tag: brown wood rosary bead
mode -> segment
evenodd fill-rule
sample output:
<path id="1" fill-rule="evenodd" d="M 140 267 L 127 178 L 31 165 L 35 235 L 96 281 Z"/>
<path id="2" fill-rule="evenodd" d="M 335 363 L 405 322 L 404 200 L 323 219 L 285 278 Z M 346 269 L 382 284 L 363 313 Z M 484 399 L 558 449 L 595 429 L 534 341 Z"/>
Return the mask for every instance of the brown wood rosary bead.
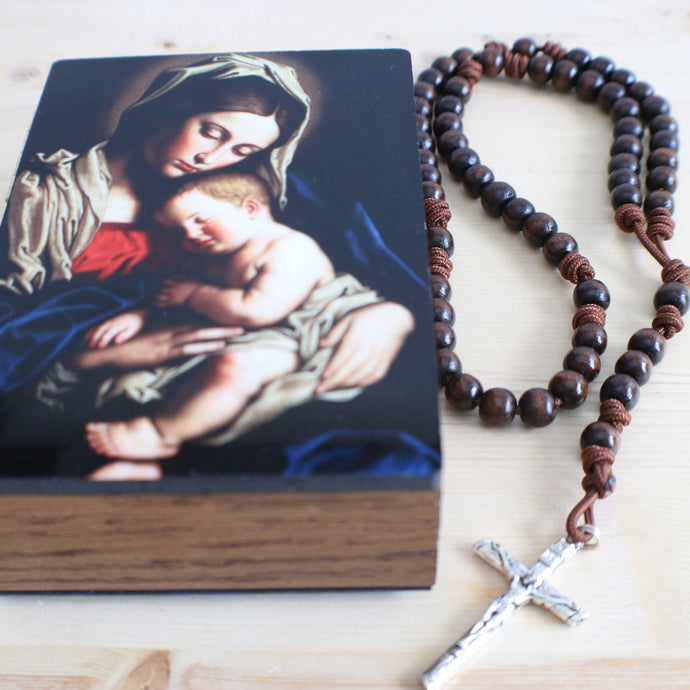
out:
<path id="1" fill-rule="evenodd" d="M 650 122 L 655 117 L 662 114 L 666 115 L 670 113 L 670 105 L 665 99 L 659 96 L 651 95 L 644 99 L 641 103 L 641 111 L 642 117 L 645 121 Z"/>
<path id="2" fill-rule="evenodd" d="M 623 169 L 618 169 L 611 172 L 608 179 L 608 185 L 609 191 L 613 191 L 617 186 L 625 184 L 632 185 L 638 188 L 640 187 L 640 176 L 632 170 L 621 168 Z"/>
<path id="3" fill-rule="evenodd" d="M 594 349 L 584 346 L 577 346 L 567 353 L 563 362 L 563 369 L 570 370 L 580 373 L 589 382 L 593 381 L 599 373 L 601 368 L 601 361 L 598 354 Z"/>
<path id="4" fill-rule="evenodd" d="M 526 391 L 520 398 L 518 404 L 518 408 L 521 420 L 527 425 L 536 428 L 541 428 L 547 426 L 555 420 L 557 414 L 558 406 L 555 398 L 548 390 L 541 388 L 533 388 Z"/>
<path id="5" fill-rule="evenodd" d="M 589 69 L 598 71 L 601 74 L 608 79 L 616 68 L 615 63 L 609 58 L 602 55 L 591 60 L 588 66 Z"/>
<path id="6" fill-rule="evenodd" d="M 430 277 L 432 297 L 449 300 L 452 296 L 452 288 L 448 279 L 441 275 L 433 272 Z"/>
<path id="7" fill-rule="evenodd" d="M 449 257 L 453 255 L 454 251 L 454 242 L 452 234 L 446 228 L 439 226 L 433 226 L 427 229 L 428 248 L 435 247 L 441 248 L 446 252 Z"/>
<path id="8" fill-rule="evenodd" d="M 679 140 L 676 132 L 668 130 L 661 130 L 651 135 L 649 146 L 652 151 L 661 148 L 669 148 L 677 151 L 679 148 Z"/>
<path id="9" fill-rule="evenodd" d="M 474 377 L 468 374 L 464 374 L 460 373 L 451 377 L 446 384 L 445 389 L 445 396 L 449 403 L 459 410 L 464 411 L 470 411 L 479 405 L 483 392 L 480 382 Z"/>
<path id="10" fill-rule="evenodd" d="M 419 147 L 419 158 L 421 164 L 426 164 L 436 166 L 438 165 L 438 158 L 433 151 Z"/>
<path id="11" fill-rule="evenodd" d="M 504 427 L 509 425 L 514 419 L 517 409 L 517 401 L 510 390 L 503 388 L 492 388 L 485 391 L 482 395 L 479 404 L 479 415 L 481 419 L 487 426 L 496 427 Z"/>
<path id="12" fill-rule="evenodd" d="M 615 138 L 610 149 L 610 154 L 615 155 L 619 153 L 630 153 L 634 155 L 639 159 L 642 154 L 642 143 L 639 137 L 632 134 L 621 134 Z"/>
<path id="13" fill-rule="evenodd" d="M 526 37 L 515 40 L 512 49 L 513 52 L 530 57 L 536 54 L 538 49 L 536 43 L 533 39 Z"/>
<path id="14" fill-rule="evenodd" d="M 600 390 L 600 400 L 615 399 L 620 401 L 628 411 L 634 408 L 639 399 L 639 387 L 636 381 L 630 376 L 626 374 L 614 374 L 606 379 L 603 383 Z"/>
<path id="15" fill-rule="evenodd" d="M 423 181 L 422 186 L 423 194 L 424 198 L 435 199 L 439 200 L 445 198 L 445 194 L 442 186 L 435 182 L 427 181 Z"/>
<path id="16" fill-rule="evenodd" d="M 606 113 L 610 113 L 615 103 L 626 95 L 626 89 L 622 84 L 614 82 L 608 82 L 600 88 L 597 98 L 597 105 Z M 615 118 L 616 120 L 621 118 Z"/>
<path id="17" fill-rule="evenodd" d="M 614 136 L 617 137 L 625 134 L 629 134 L 639 138 L 643 137 L 644 131 L 644 126 L 641 120 L 637 117 L 623 117 L 616 122 L 614 128 Z"/>
<path id="18" fill-rule="evenodd" d="M 677 175 L 673 168 L 666 166 L 658 166 L 649 170 L 646 179 L 646 187 L 648 191 L 663 190 L 672 193 L 676 191 L 677 185 Z"/>
<path id="19" fill-rule="evenodd" d="M 440 184 L 442 181 L 442 176 L 439 170 L 436 166 L 428 164 L 421 164 L 421 173 L 422 181 L 429 181 L 434 182 Z"/>
<path id="20" fill-rule="evenodd" d="M 566 255 L 570 253 L 578 251 L 578 245 L 575 239 L 570 235 L 566 233 L 555 233 L 544 243 L 542 250 L 544 257 L 549 264 L 556 267 Z"/>
<path id="21" fill-rule="evenodd" d="M 455 333 L 451 325 L 436 320 L 433 325 L 435 338 L 437 349 L 441 349 L 446 348 L 452 350 L 456 343 L 456 338 Z"/>
<path id="22" fill-rule="evenodd" d="M 470 148 L 458 148 L 452 152 L 448 158 L 448 167 L 452 174 L 456 179 L 461 180 L 469 168 L 480 164 L 480 159 L 476 152 Z"/>
<path id="23" fill-rule="evenodd" d="M 607 346 L 607 335 L 605 330 L 602 326 L 595 323 L 585 323 L 576 328 L 572 338 L 572 344 L 574 347 L 583 346 L 588 347 L 596 351 L 599 355 L 603 354 Z"/>
<path id="24" fill-rule="evenodd" d="M 578 66 L 578 70 L 582 71 L 585 70 L 591 61 L 591 56 L 589 52 L 581 48 L 576 48 L 568 51 L 564 58 L 573 61 Z"/>
<path id="25" fill-rule="evenodd" d="M 592 423 L 585 427 L 580 436 L 580 442 L 581 450 L 590 445 L 594 445 L 610 449 L 617 453 L 620 448 L 621 439 L 618 431 L 611 425 L 605 422 L 598 421 Z"/>
<path id="26" fill-rule="evenodd" d="M 456 149 L 466 148 L 468 144 L 467 138 L 461 131 L 455 130 L 450 130 L 443 133 L 438 139 L 438 149 L 440 154 L 444 157 L 447 157 Z"/>
<path id="27" fill-rule="evenodd" d="M 586 102 L 592 102 L 596 101 L 599 91 L 605 83 L 605 79 L 601 73 L 593 69 L 588 69 L 581 73 L 576 82 L 575 90 L 579 98 Z"/>
<path id="28" fill-rule="evenodd" d="M 686 286 L 679 282 L 667 282 L 659 287 L 656 292 L 653 300 L 654 308 L 657 309 L 665 305 L 671 305 L 676 307 L 681 315 L 686 314 L 690 305 L 690 292 Z"/>
<path id="29" fill-rule="evenodd" d="M 600 306 L 604 309 L 608 309 L 611 300 L 609 291 L 604 283 L 596 279 L 581 281 L 573 290 L 573 299 L 576 307 L 580 307 L 586 304 L 594 304 Z"/>
<path id="30" fill-rule="evenodd" d="M 560 92 L 566 92 L 570 90 L 574 87 L 578 73 L 578 68 L 576 63 L 571 60 L 563 59 L 554 64 L 551 74 L 551 80 L 555 89 Z"/>
<path id="31" fill-rule="evenodd" d="M 522 230 L 524 237 L 530 245 L 536 248 L 541 248 L 546 242 L 550 238 L 557 233 L 558 229 L 557 223 L 548 213 L 538 212 L 532 215 L 524 222 Z"/>
<path id="32" fill-rule="evenodd" d="M 530 58 L 527 69 L 527 73 L 532 80 L 533 81 L 538 84 L 545 84 L 549 81 L 554 64 L 554 60 L 550 55 L 538 54 Z"/>
<path id="33" fill-rule="evenodd" d="M 535 213 L 535 208 L 527 199 L 521 198 L 513 198 L 505 206 L 502 213 L 502 218 L 507 227 L 516 232 L 521 231 L 524 223 L 529 217 Z"/>
<path id="34" fill-rule="evenodd" d="M 611 115 L 614 121 L 627 117 L 637 117 L 641 115 L 640 104 L 635 99 L 626 96 L 615 101 L 611 110 Z M 600 91 L 599 96 L 606 87 L 606 84 Z"/>
<path id="35" fill-rule="evenodd" d="M 641 206 L 643 202 L 643 195 L 638 185 L 634 184 L 619 184 L 612 190 L 611 201 L 612 207 L 616 210 L 622 206 L 628 204 L 633 204 L 639 206 Z"/>
<path id="36" fill-rule="evenodd" d="M 485 165 L 479 164 L 474 165 L 467 169 L 463 175 L 462 182 L 467 192 L 474 198 L 479 198 L 484 190 L 490 183 L 494 181 L 494 176 L 492 171 Z"/>
<path id="37" fill-rule="evenodd" d="M 434 298 L 432 301 L 432 308 L 433 320 L 436 322 L 441 322 L 453 326 L 455 322 L 455 313 L 450 303 L 446 300 L 439 298 Z"/>
<path id="38" fill-rule="evenodd" d="M 439 137 L 444 133 L 448 131 L 462 131 L 462 119 L 456 114 L 448 112 L 444 112 L 437 116 L 434 121 L 433 131 L 436 136 Z"/>
<path id="39" fill-rule="evenodd" d="M 647 169 L 649 170 L 661 166 L 666 166 L 675 169 L 678 167 L 678 156 L 676 150 L 665 148 L 659 148 L 650 152 L 647 161 Z"/>
<path id="40" fill-rule="evenodd" d="M 458 76 L 454 76 L 447 81 L 444 86 L 444 94 L 458 96 L 464 103 L 468 102 L 471 94 L 471 86 L 468 80 L 463 77 Z"/>
<path id="41" fill-rule="evenodd" d="M 628 169 L 639 174 L 640 170 L 640 162 L 638 157 L 629 153 L 621 153 L 612 156 L 609 162 L 608 171 L 609 173 L 619 169 Z"/>
<path id="42" fill-rule="evenodd" d="M 436 69 L 443 74 L 444 78 L 452 76 L 457 69 L 458 63 L 456 59 L 452 57 L 444 56 L 435 59 L 432 64 L 432 67 Z"/>
<path id="43" fill-rule="evenodd" d="M 648 215 L 653 209 L 660 208 L 665 208 L 672 214 L 674 210 L 674 203 L 672 193 L 664 190 L 656 190 L 648 193 L 644 200 L 643 207 L 645 214 Z"/>
<path id="44" fill-rule="evenodd" d="M 457 355 L 450 348 L 442 348 L 437 351 L 437 357 L 440 383 L 442 387 L 454 376 L 462 373 L 462 365 Z"/>
<path id="45" fill-rule="evenodd" d="M 626 374 L 635 380 L 638 385 L 643 385 L 648 381 L 652 374 L 653 366 L 651 359 L 643 352 L 636 350 L 628 350 L 618 359 L 615 365 L 615 372 L 618 374 Z"/>
<path id="46" fill-rule="evenodd" d="M 673 117 L 667 114 L 659 114 L 652 119 L 649 124 L 649 129 L 651 134 L 654 134 L 659 131 L 665 130 L 676 133 L 678 132 L 678 123 Z"/>
<path id="47" fill-rule="evenodd" d="M 488 214 L 494 217 L 500 217 L 508 203 L 516 198 L 516 193 L 512 186 L 507 183 L 499 181 L 494 181 L 487 185 L 483 190 L 481 196 L 481 204 Z"/>
<path id="48" fill-rule="evenodd" d="M 587 382 L 584 376 L 576 371 L 568 370 L 563 370 L 552 377 L 549 383 L 548 389 L 550 393 L 560 400 L 564 409 L 573 409 L 583 404 L 586 399 L 588 390 Z"/>
<path id="49" fill-rule="evenodd" d="M 657 364 L 663 359 L 666 345 L 665 340 L 659 332 L 652 328 L 647 328 L 639 330 L 631 336 L 628 345 L 628 350 L 638 350 L 645 353 L 651 360 L 653 365 Z"/>
<path id="50" fill-rule="evenodd" d="M 654 94 L 654 90 L 651 85 L 645 82 L 638 81 L 628 86 L 628 95 L 634 98 L 639 102 L 643 101 Z"/>

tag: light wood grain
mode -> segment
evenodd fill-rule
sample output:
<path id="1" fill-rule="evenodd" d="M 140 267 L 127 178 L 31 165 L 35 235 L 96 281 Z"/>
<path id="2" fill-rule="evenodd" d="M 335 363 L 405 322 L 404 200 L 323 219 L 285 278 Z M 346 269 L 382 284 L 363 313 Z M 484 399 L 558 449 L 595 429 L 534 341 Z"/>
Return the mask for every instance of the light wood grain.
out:
<path id="1" fill-rule="evenodd" d="M 588 403 L 541 433 L 516 427 L 495 434 L 443 407 L 445 466 L 442 487 L 441 533 L 437 585 L 430 591 L 183 595 L 8 595 L 0 598 L 0 688 L 120 690 L 146 659 L 165 658 L 169 664 L 168 687 L 176 690 L 417 689 L 419 673 L 482 614 L 488 602 L 504 590 L 503 578 L 469 552 L 473 541 L 491 535 L 523 561 L 530 562 L 561 533 L 565 515 L 579 496 L 578 433 L 596 417 L 597 382 Z M 33 1 L 1 4 L 0 89 L 4 127 L 0 128 L 0 188 L 7 190 L 49 63 L 63 57 L 177 52 L 396 46 L 410 49 L 417 72 L 439 54 L 494 38 L 509 42 L 521 35 L 549 38 L 611 56 L 670 99 L 685 144 L 690 125 L 690 19 L 686 2 L 594 2 L 470 3 L 447 0 L 432 3 L 368 2 L 327 3 L 314 1 L 231 3 L 219 0 L 94 3 Z M 591 619 L 578 629 L 568 629 L 540 610 L 524 610 L 473 662 L 454 687 L 642 690 L 690 687 L 690 521 L 687 514 L 690 489 L 690 338 L 684 332 L 670 342 L 668 354 L 644 389 L 615 465 L 619 489 L 597 509 L 602 547 L 580 555 L 557 575 L 554 584 L 589 610 Z M 470 141 L 497 175 L 558 220 L 561 230 L 573 233 L 614 296 L 608 324 L 610 343 L 600 381 L 611 371 L 631 332 L 650 323 L 659 270 L 629 237 L 616 232 L 605 186 L 611 124 L 595 107 L 521 86 L 481 84 L 467 109 L 466 128 Z M 508 234 L 460 191 L 449 191 L 457 246 L 453 283 L 463 364 L 487 386 L 506 385 L 518 391 L 547 382 L 570 345 L 571 291 L 520 238 Z M 677 236 L 669 246 L 675 256 L 690 258 L 690 197 L 682 164 L 676 203 Z"/>

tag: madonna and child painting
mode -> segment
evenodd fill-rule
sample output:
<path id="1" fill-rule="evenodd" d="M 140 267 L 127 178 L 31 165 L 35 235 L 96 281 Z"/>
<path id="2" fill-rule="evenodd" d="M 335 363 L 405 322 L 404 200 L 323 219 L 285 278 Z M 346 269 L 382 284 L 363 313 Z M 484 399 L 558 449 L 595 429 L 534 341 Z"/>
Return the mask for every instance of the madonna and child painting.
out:
<path id="1" fill-rule="evenodd" d="M 80 480 L 93 489 L 118 481 L 160 486 L 173 477 L 213 486 L 236 477 L 407 480 L 433 486 L 439 471 L 437 393 L 424 226 L 409 58 L 402 50 L 172 56 L 62 61 L 53 66 L 25 146 L 0 231 L 0 480 L 10 487 L 50 479 L 58 491 L 62 480 Z"/>

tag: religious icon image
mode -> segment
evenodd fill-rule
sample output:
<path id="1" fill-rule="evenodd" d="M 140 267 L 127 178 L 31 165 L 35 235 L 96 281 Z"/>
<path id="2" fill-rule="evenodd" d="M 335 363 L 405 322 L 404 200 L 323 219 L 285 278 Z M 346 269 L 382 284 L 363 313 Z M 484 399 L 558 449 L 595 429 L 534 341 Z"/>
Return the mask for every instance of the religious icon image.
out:
<path id="1" fill-rule="evenodd" d="M 436 482 L 440 464 L 427 257 L 412 99 L 407 84 L 410 58 L 402 51 L 332 51 L 308 53 L 236 54 L 69 60 L 54 64 L 22 155 L 2 224 L 0 254 L 0 442 L 3 483 L 40 478 L 80 480 L 94 488 L 117 481 L 160 483 L 172 478 L 216 483 L 228 477 L 412 477 L 431 487 Z"/>

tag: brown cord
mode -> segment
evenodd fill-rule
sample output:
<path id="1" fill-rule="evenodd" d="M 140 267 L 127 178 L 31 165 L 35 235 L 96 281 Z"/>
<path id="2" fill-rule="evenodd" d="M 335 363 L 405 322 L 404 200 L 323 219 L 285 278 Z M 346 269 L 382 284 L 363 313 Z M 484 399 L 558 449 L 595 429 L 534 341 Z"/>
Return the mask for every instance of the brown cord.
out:
<path id="1" fill-rule="evenodd" d="M 681 282 L 687 286 L 690 285 L 690 267 L 686 266 L 680 259 L 672 259 L 664 266 L 661 273 L 662 279 L 664 283 L 673 282 Z"/>
<path id="2" fill-rule="evenodd" d="M 508 51 L 504 55 L 504 71 L 507 77 L 518 80 L 521 79 L 526 75 L 529 61 L 529 57 L 521 54 Z"/>
<path id="3" fill-rule="evenodd" d="M 631 416 L 621 401 L 612 398 L 602 402 L 600 406 L 600 412 L 598 421 L 607 423 L 614 427 L 619 433 L 631 422 Z"/>
<path id="4" fill-rule="evenodd" d="M 556 62 L 560 60 L 564 59 L 568 51 L 562 46 L 558 43 L 547 41 L 541 50 L 544 54 L 549 56 L 553 58 Z"/>
<path id="5" fill-rule="evenodd" d="M 480 80 L 483 72 L 483 68 L 482 64 L 472 58 L 465 60 L 458 66 L 457 75 L 466 79 L 472 87 Z"/>
<path id="6" fill-rule="evenodd" d="M 562 276 L 567 280 L 575 284 L 579 284 L 585 280 L 589 280 L 595 278 L 595 272 L 588 259 L 577 252 L 573 251 L 566 254 L 558 264 L 558 268 Z"/>
<path id="7" fill-rule="evenodd" d="M 606 312 L 604 308 L 599 305 L 591 304 L 585 304 L 578 308 L 575 313 L 572 320 L 572 328 L 575 330 L 584 324 L 589 323 L 594 323 L 600 326 L 605 326 L 606 320 Z"/>
<path id="8" fill-rule="evenodd" d="M 440 274 L 448 280 L 452 271 L 453 265 L 445 251 L 439 247 L 433 247 L 429 249 L 429 256 L 430 272 L 433 273 Z"/>
<path id="9" fill-rule="evenodd" d="M 590 490 L 585 495 L 581 501 L 573 508 L 566 521 L 566 530 L 571 541 L 586 543 L 592 539 L 593 535 L 582 530 L 578 523 L 583 516 L 585 524 L 594 525 L 593 505 L 599 497 L 595 490 Z"/>
<path id="10" fill-rule="evenodd" d="M 659 207 L 651 210 L 647 217 L 648 224 L 647 235 L 655 242 L 670 240 L 674 236 L 675 222 L 667 208 Z"/>
<path id="11" fill-rule="evenodd" d="M 448 203 L 444 200 L 440 200 L 429 198 L 424 199 L 425 207 L 425 216 L 427 227 L 441 227 L 446 228 L 452 214 L 451 214 Z"/>
<path id="12" fill-rule="evenodd" d="M 656 329 L 664 338 L 669 339 L 682 330 L 684 325 L 681 313 L 675 305 L 667 304 L 658 308 L 655 316 L 652 322 L 652 328 Z"/>
<path id="13" fill-rule="evenodd" d="M 651 237 L 645 231 L 646 219 L 640 207 L 634 204 L 624 204 L 616 211 L 615 218 L 616 223 L 621 230 L 627 233 L 634 233 L 640 242 L 649 253 L 664 267 L 670 260 L 662 244 Z M 655 221 L 660 225 L 664 222 L 659 218 Z"/>
<path id="14" fill-rule="evenodd" d="M 591 474 L 594 470 L 595 465 L 602 463 L 612 465 L 615 460 L 615 453 L 612 449 L 594 445 L 589 445 L 584 448 L 581 455 L 583 468 L 586 474 Z"/>

